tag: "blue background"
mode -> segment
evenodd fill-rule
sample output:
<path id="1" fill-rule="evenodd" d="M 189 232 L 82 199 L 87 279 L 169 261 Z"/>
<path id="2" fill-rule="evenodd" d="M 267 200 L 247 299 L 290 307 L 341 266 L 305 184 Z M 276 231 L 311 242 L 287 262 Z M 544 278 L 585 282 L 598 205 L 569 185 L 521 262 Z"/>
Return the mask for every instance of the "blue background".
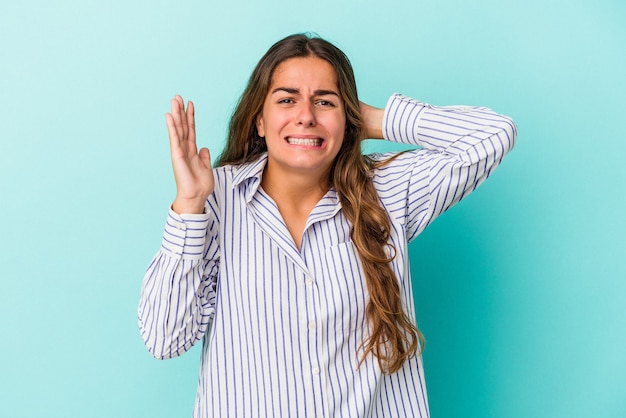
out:
<path id="1" fill-rule="evenodd" d="M 181 358 L 158 363 L 144 349 L 136 322 L 136 307 L 143 273 L 159 244 L 167 209 L 174 195 L 164 116 L 175 93 L 196 101 L 200 142 L 218 154 L 223 145 L 229 115 L 255 63 L 273 42 L 293 32 L 314 31 L 334 42 L 350 56 L 356 72 L 362 100 L 380 106 L 396 91 L 439 105 L 466 104 L 488 106 L 513 117 L 519 128 L 518 146 L 485 185 L 434 223 L 411 247 L 418 320 L 427 338 L 425 365 L 433 417 L 626 417 L 626 203 L 625 192 L 626 3 L 617 0 L 555 1 L 524 0 L 360 1 L 121 1 L 3 1 L 0 5 L 0 286 L 0 417 L 190 417 L 195 394 L 199 352 L 197 348 Z"/>

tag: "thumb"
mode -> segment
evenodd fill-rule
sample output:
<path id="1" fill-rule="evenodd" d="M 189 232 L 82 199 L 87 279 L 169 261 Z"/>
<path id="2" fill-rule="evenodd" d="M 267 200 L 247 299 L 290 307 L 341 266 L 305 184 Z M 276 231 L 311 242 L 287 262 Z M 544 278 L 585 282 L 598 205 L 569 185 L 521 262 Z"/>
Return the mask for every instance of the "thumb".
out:
<path id="1" fill-rule="evenodd" d="M 208 149 L 209 148 L 202 148 L 199 152 L 199 156 L 202 161 L 207 168 L 211 168 L 211 160 L 210 153 Z"/>

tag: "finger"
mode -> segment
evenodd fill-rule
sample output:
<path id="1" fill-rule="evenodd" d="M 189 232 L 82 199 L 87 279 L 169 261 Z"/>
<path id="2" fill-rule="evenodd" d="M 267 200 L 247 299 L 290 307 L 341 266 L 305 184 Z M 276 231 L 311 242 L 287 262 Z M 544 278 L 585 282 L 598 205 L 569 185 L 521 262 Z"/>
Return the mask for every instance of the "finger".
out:
<path id="1" fill-rule="evenodd" d="M 195 128 L 195 107 L 192 101 L 188 101 L 186 116 L 187 119 L 186 124 L 188 128 L 187 132 L 187 136 L 188 142 L 190 148 L 190 152 L 197 153 L 196 135 Z"/>
<path id="2" fill-rule="evenodd" d="M 173 122 L 174 127 L 176 131 L 179 142 L 184 139 L 182 126 L 181 115 L 181 106 L 177 95 L 171 102 L 171 114 Z"/>
<path id="3" fill-rule="evenodd" d="M 178 95 L 175 96 L 176 100 L 178 104 L 180 111 L 180 124 L 182 131 L 181 138 L 185 141 L 187 140 L 188 136 L 187 116 L 186 115 L 184 100 L 183 100 L 182 96 Z"/>
<path id="4" fill-rule="evenodd" d="M 206 168 L 211 168 L 211 159 L 209 150 L 207 148 L 203 148 L 199 150 L 199 155 L 202 161 Z"/>
<path id="5" fill-rule="evenodd" d="M 175 124 L 174 119 L 172 114 L 166 112 L 166 121 L 168 132 L 170 147 L 170 151 L 172 156 L 179 156 L 182 154 L 182 150 L 180 146 L 180 143 L 177 130 Z"/>

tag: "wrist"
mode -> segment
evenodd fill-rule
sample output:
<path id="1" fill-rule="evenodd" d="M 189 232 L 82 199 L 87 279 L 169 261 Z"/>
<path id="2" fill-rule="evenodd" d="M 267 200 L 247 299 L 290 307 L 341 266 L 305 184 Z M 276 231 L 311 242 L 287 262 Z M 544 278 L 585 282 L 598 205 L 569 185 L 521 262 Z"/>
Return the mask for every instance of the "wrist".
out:
<path id="1" fill-rule="evenodd" d="M 205 203 L 204 199 L 200 201 L 196 199 L 191 200 L 177 197 L 171 205 L 171 209 L 178 214 L 200 214 L 204 213 L 205 209 Z"/>
<path id="2" fill-rule="evenodd" d="M 383 139 L 383 131 L 382 129 L 384 113 L 384 109 L 377 108 L 361 103 L 361 111 L 363 119 L 365 130 L 366 138 L 373 139 Z"/>

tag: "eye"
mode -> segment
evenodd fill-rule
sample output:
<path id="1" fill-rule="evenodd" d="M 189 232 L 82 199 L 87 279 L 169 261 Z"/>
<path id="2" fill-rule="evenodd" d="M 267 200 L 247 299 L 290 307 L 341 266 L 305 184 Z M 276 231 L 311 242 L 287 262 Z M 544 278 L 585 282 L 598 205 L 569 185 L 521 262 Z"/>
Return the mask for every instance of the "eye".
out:
<path id="1" fill-rule="evenodd" d="M 333 102 L 326 100 L 320 100 L 316 102 L 318 103 L 317 104 L 322 106 L 323 107 L 333 107 L 335 106 Z"/>
<path id="2" fill-rule="evenodd" d="M 294 100 L 290 98 L 283 98 L 279 100 L 278 103 L 283 104 L 293 104 L 294 102 Z"/>

